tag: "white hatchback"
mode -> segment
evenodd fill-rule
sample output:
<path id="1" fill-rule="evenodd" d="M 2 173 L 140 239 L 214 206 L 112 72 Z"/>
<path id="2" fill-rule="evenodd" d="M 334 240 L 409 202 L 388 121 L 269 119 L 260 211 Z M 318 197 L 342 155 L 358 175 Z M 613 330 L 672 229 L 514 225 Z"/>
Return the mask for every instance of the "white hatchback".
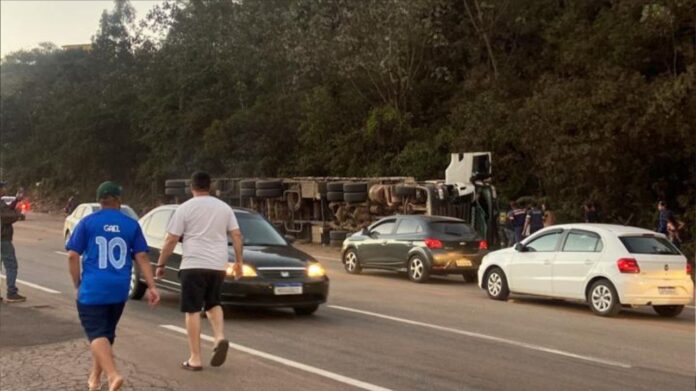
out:
<path id="1" fill-rule="evenodd" d="M 661 234 L 635 227 L 601 224 L 569 224 L 545 228 L 513 247 L 492 252 L 485 256 L 478 271 L 479 285 L 492 299 L 506 300 L 510 293 L 525 294 L 585 301 L 597 315 L 610 316 L 617 314 L 623 306 L 652 306 L 659 315 L 671 317 L 679 315 L 686 304 L 693 302 L 694 285 L 690 275 L 692 271 L 684 255 Z"/>

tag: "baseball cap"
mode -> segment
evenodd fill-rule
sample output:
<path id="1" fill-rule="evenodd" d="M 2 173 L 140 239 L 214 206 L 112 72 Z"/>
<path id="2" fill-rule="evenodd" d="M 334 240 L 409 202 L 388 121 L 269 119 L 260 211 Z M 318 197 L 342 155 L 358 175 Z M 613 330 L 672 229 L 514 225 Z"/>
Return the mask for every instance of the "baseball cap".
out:
<path id="1" fill-rule="evenodd" d="M 111 181 L 108 181 L 101 183 L 97 189 L 96 195 L 98 200 L 108 197 L 108 196 L 119 197 L 121 196 L 122 188 L 119 184 Z"/>

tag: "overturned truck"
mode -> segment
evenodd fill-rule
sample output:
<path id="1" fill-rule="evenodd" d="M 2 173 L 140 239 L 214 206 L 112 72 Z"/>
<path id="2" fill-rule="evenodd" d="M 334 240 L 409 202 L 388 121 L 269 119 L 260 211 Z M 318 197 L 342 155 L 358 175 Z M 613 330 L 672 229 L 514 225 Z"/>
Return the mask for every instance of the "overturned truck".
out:
<path id="1" fill-rule="evenodd" d="M 491 183 L 492 175 L 491 154 L 486 152 L 452 154 L 450 163 L 446 171 L 444 180 L 417 181 L 411 177 L 300 177 L 273 179 L 263 178 L 214 178 L 212 192 L 218 197 L 231 205 L 255 210 L 263 215 L 283 233 L 292 235 L 303 241 L 339 246 L 347 235 L 369 225 L 380 218 L 397 214 L 414 214 L 448 216 L 460 218 L 471 224 L 493 247 L 499 243 L 497 224 L 498 208 L 495 188 Z M 174 179 L 165 181 L 165 192 L 170 202 L 181 203 L 190 197 L 189 180 Z"/>

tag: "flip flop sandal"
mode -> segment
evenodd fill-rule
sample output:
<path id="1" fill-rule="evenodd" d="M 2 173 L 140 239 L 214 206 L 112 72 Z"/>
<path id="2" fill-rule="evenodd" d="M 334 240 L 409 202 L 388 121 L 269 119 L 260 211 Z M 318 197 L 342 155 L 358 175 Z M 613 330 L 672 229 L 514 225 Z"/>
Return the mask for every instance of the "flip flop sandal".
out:
<path id="1" fill-rule="evenodd" d="M 88 390 L 91 391 L 101 391 L 102 387 L 102 384 L 100 383 L 97 385 L 93 385 L 88 382 Z"/>
<path id="2" fill-rule="evenodd" d="M 188 360 L 180 364 L 180 367 L 183 369 L 191 371 L 202 371 L 203 367 L 201 366 L 193 366 L 189 364 Z"/>
<path id="3" fill-rule="evenodd" d="M 219 367 L 225 362 L 229 345 L 229 340 L 223 339 L 218 342 L 215 346 L 213 352 L 213 356 L 212 356 L 210 365 L 214 367 Z"/>

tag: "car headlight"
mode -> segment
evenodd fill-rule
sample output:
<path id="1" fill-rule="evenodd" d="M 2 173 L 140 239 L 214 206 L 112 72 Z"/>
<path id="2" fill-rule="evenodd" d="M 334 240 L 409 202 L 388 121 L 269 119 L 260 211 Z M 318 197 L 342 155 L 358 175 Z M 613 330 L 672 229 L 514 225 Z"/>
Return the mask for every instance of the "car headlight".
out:
<path id="1" fill-rule="evenodd" d="M 307 275 L 310 277 L 322 277 L 326 275 L 324 268 L 318 263 L 311 263 L 308 268 L 307 271 Z"/>
<path id="2" fill-rule="evenodd" d="M 242 271 L 242 277 L 257 277 L 257 273 L 255 269 L 251 266 L 246 264 L 243 264 Z M 227 268 L 226 272 L 227 276 L 234 276 L 234 270 L 232 266 L 231 265 Z"/>

